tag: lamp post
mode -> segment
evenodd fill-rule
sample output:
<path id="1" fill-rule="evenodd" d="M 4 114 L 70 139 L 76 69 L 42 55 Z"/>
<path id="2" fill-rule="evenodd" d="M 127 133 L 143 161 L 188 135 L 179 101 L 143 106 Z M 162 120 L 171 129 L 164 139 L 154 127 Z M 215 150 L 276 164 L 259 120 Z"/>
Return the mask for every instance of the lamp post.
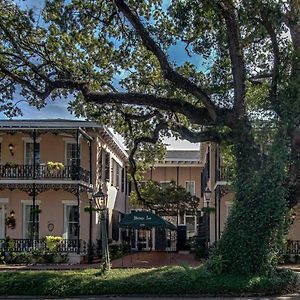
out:
<path id="1" fill-rule="evenodd" d="M 209 208 L 211 197 L 211 191 L 207 186 L 204 192 L 204 200 L 206 203 L 206 209 L 207 207 L 206 215 L 206 219 L 205 217 L 206 223 L 206 253 L 208 257 L 209 236 L 210 228 L 210 217 Z M 205 206 L 205 203 L 204 204 Z"/>
<path id="2" fill-rule="evenodd" d="M 108 271 L 110 268 L 109 250 L 108 246 L 107 227 L 107 205 L 108 195 L 102 191 L 101 187 L 100 190 L 97 192 L 93 194 L 92 199 L 94 203 L 96 209 L 100 214 L 100 225 L 101 231 L 102 253 L 102 267 L 104 271 Z"/>

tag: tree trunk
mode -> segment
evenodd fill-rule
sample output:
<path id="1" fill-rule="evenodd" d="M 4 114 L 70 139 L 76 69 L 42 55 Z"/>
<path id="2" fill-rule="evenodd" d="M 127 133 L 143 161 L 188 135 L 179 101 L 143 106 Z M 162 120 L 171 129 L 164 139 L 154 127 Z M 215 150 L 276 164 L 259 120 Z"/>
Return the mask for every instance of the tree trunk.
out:
<path id="1" fill-rule="evenodd" d="M 279 250 L 286 228 L 286 215 L 287 209 L 286 200 L 286 196 L 284 192 L 284 182 L 286 178 L 284 170 L 285 165 L 280 144 L 276 145 L 275 150 L 270 155 L 270 159 L 266 163 L 260 157 L 255 144 L 248 130 L 244 126 L 243 133 L 239 129 L 235 135 L 235 152 L 237 163 L 237 179 L 235 183 L 236 194 L 234 204 L 228 218 L 224 231 L 215 251 L 207 264 L 213 269 L 217 266 L 220 271 L 220 265 L 223 272 L 239 274 L 255 274 L 269 271 L 275 265 Z"/>

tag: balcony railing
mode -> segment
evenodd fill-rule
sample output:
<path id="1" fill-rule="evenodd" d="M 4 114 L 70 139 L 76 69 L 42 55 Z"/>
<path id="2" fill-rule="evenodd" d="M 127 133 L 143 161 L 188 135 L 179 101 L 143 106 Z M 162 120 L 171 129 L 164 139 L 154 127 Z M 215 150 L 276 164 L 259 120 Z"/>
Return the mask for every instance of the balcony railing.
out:
<path id="1" fill-rule="evenodd" d="M 287 251 L 286 249 L 287 254 L 295 254 L 299 255 L 300 253 L 300 241 L 298 240 L 288 240 L 287 243 Z"/>
<path id="2" fill-rule="evenodd" d="M 44 240 L 39 239 L 35 240 L 31 239 L 11 239 L 8 241 L 5 239 L 0 239 L 0 249 L 4 251 L 17 252 L 27 252 L 36 249 L 42 250 L 46 252 L 48 251 L 47 244 Z M 57 252 L 62 253 L 77 253 L 78 249 L 78 239 L 64 239 L 58 244 Z M 87 243 L 81 239 L 79 242 L 79 252 L 85 254 L 87 253 Z"/>
<path id="3" fill-rule="evenodd" d="M 42 179 L 61 180 L 79 180 L 89 182 L 90 178 L 90 172 L 86 170 L 81 167 L 73 166 L 66 166 L 62 169 L 51 169 L 44 165 L 38 165 L 34 167 L 33 165 L 12 165 L 14 166 L 6 165 L 0 165 L 0 179 L 37 179 L 44 180 Z"/>

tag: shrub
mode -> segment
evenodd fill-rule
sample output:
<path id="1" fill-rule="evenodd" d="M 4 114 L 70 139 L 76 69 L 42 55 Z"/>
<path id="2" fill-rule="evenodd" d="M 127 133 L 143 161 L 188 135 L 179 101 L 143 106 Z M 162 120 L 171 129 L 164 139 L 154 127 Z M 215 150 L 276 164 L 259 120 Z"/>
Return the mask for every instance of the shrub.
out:
<path id="1" fill-rule="evenodd" d="M 52 253 L 56 253 L 58 250 L 63 240 L 63 238 L 62 237 L 54 236 L 46 236 L 45 239 L 47 250 Z"/>

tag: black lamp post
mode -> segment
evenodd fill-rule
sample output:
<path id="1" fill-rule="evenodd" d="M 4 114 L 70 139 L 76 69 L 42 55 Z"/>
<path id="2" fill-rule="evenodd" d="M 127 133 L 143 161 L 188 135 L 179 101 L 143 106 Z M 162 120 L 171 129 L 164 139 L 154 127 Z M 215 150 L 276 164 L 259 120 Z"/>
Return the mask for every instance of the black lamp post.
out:
<path id="1" fill-rule="evenodd" d="M 206 223 L 206 254 L 208 255 L 209 240 L 210 226 L 210 217 L 209 208 L 211 197 L 211 191 L 207 186 L 204 192 L 204 200 L 206 203 L 206 219 L 205 217 Z M 205 207 L 205 202 L 204 205 Z"/>
<path id="2" fill-rule="evenodd" d="M 102 264 L 103 270 L 108 271 L 110 268 L 109 249 L 108 245 L 107 226 L 107 207 L 108 195 L 102 191 L 101 187 L 100 190 L 97 192 L 93 194 L 92 199 L 94 203 L 96 211 L 100 212 L 100 225 L 101 231 L 102 253 Z"/>

